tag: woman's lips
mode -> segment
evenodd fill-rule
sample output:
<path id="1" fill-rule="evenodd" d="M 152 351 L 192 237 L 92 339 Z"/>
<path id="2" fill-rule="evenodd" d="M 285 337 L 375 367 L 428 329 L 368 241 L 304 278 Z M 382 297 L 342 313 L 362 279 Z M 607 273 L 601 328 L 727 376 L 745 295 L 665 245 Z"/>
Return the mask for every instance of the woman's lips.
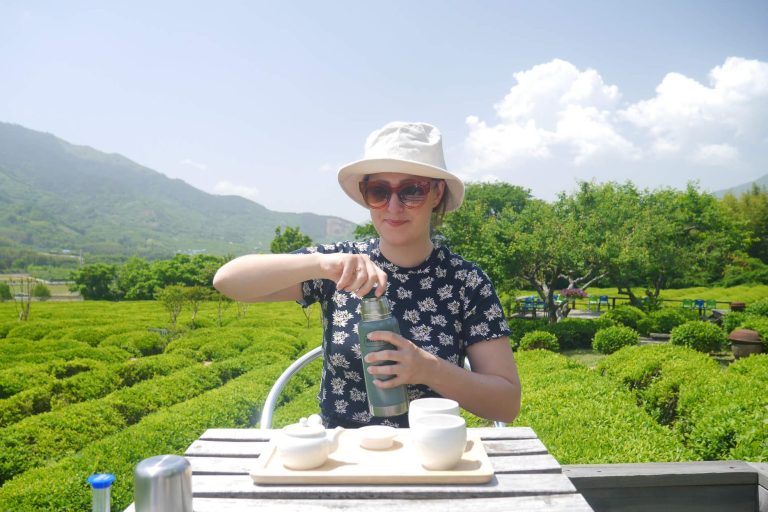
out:
<path id="1" fill-rule="evenodd" d="M 385 219 L 385 223 L 391 226 L 396 227 L 402 226 L 408 222 L 407 220 L 406 220 Z"/>

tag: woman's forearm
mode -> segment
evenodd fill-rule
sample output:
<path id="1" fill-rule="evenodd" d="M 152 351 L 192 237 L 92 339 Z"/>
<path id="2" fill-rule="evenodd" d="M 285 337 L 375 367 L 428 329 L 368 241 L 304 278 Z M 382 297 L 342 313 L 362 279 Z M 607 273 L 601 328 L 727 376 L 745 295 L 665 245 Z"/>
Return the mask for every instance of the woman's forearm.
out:
<path id="1" fill-rule="evenodd" d="M 519 382 L 509 380 L 503 376 L 479 373 L 468 371 L 445 360 L 437 358 L 437 369 L 433 374 L 437 377 L 428 385 L 441 396 L 455 400 L 466 410 L 482 418 L 497 421 L 512 422 L 520 411 L 521 391 Z"/>
<path id="2" fill-rule="evenodd" d="M 283 300 L 298 299 L 299 292 L 298 285 L 304 281 L 324 277 L 321 262 L 322 254 L 260 254 L 239 257 L 223 265 L 216 273 L 213 280 L 214 287 L 225 295 L 235 300 L 243 302 L 254 302 L 262 300 L 270 300 L 270 297 L 281 292 L 287 292 Z"/>

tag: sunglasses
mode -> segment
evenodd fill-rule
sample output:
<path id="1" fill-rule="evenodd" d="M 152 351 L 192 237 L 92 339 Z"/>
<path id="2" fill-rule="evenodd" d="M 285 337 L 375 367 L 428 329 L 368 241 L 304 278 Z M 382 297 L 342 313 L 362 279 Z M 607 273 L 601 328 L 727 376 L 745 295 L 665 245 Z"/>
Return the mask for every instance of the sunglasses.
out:
<path id="1" fill-rule="evenodd" d="M 423 205 L 428 197 L 432 184 L 437 182 L 434 180 L 418 180 L 412 179 L 401 182 L 398 186 L 391 186 L 387 181 L 363 181 L 359 183 L 359 189 L 367 206 L 373 209 L 379 209 L 388 205 L 391 197 L 394 193 L 404 208 L 417 208 Z"/>

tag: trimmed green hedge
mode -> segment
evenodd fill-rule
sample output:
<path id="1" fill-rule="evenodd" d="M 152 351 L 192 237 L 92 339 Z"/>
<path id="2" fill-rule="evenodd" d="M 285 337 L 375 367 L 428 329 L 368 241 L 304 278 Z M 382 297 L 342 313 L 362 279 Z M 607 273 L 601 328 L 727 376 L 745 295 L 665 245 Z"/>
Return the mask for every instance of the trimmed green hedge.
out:
<path id="1" fill-rule="evenodd" d="M 552 333 L 544 331 L 532 331 L 525 334 L 520 341 L 520 350 L 529 350 L 542 349 L 557 352 L 560 348 L 557 337 Z"/>
<path id="2" fill-rule="evenodd" d="M 562 464 L 581 463 L 619 463 L 690 460 L 691 455 L 674 433 L 659 425 L 636 405 L 635 397 L 628 391 L 621 389 L 613 382 L 559 354 L 539 350 L 520 352 L 516 356 L 523 385 L 523 402 L 520 416 L 514 424 L 531 426 L 556 459 Z"/>
<path id="3" fill-rule="evenodd" d="M 124 510 L 133 500 L 133 470 L 141 460 L 155 455 L 176 453 L 180 454 L 208 428 L 223 428 L 246 427 L 252 425 L 272 383 L 285 367 L 285 362 L 281 361 L 248 373 L 219 388 L 146 417 L 140 422 L 120 432 L 89 444 L 81 451 L 50 465 L 29 471 L 5 484 L 0 490 L 0 510 L 19 512 L 33 512 L 72 510 L 89 510 L 92 493 L 85 481 L 88 476 L 96 472 L 111 472 L 118 478 L 112 488 L 112 510 Z"/>
<path id="4" fill-rule="evenodd" d="M 598 370 L 633 392 L 639 404 L 660 424 L 667 426 L 680 437 L 685 445 L 698 459 L 711 460 L 742 459 L 752 461 L 768 461 L 768 388 L 768 354 L 751 356 L 748 361 L 735 363 L 727 370 L 723 370 L 718 363 L 706 355 L 688 348 L 664 344 L 624 348 L 599 362 Z"/>
<path id="5" fill-rule="evenodd" d="M 614 326 L 599 330 L 595 335 L 592 345 L 594 350 L 604 354 L 610 354 L 626 346 L 635 345 L 639 344 L 639 334 L 633 329 L 623 325 Z"/>
<path id="6" fill-rule="evenodd" d="M 712 323 L 698 320 L 693 320 L 672 329 L 670 340 L 670 344 L 684 346 L 706 353 L 720 351 L 726 344 L 726 337 L 724 331 L 718 326 Z"/>
<path id="7" fill-rule="evenodd" d="M 605 313 L 603 317 L 636 330 L 638 329 L 638 324 L 648 317 L 645 312 L 638 308 L 630 305 L 621 305 Z"/>
<path id="8" fill-rule="evenodd" d="M 249 357 L 239 361 L 226 361 L 216 364 L 191 367 L 166 377 L 159 377 L 113 393 L 102 399 L 77 404 L 52 412 L 37 415 L 18 422 L 0 431 L 0 483 L 41 464 L 55 460 L 81 449 L 88 444 L 137 422 L 147 414 L 191 398 L 216 387 L 248 370 L 259 366 L 260 362 Z"/>
<path id="9" fill-rule="evenodd" d="M 24 390 L 47 384 L 53 380 L 45 364 L 20 364 L 20 365 L 0 370 L 0 403 L 2 403 L 2 399 L 6 399 Z"/>
<path id="10" fill-rule="evenodd" d="M 566 318 L 557 323 L 545 325 L 542 329 L 553 334 L 557 337 L 559 344 L 561 350 L 591 348 L 593 339 L 597 331 L 615 325 L 613 321 L 604 317 L 593 319 Z"/>

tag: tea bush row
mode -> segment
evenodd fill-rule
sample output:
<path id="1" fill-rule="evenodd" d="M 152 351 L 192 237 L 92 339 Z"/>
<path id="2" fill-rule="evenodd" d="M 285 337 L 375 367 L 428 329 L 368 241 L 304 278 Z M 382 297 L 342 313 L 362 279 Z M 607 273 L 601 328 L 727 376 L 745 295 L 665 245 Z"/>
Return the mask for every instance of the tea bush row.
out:
<path id="1" fill-rule="evenodd" d="M 161 454 L 183 454 L 186 448 L 208 428 L 232 428 L 252 426 L 271 385 L 285 367 L 285 361 L 279 360 L 269 365 L 247 373 L 214 390 L 144 417 L 140 422 L 112 435 L 88 444 L 82 450 L 43 467 L 30 470 L 8 482 L 0 489 L 0 511 L 37 512 L 72 510 L 89 510 L 91 505 L 91 492 L 85 481 L 89 475 L 98 472 L 109 472 L 116 475 L 116 481 L 112 488 L 112 510 L 124 510 L 133 500 L 133 470 L 142 459 Z"/>
<path id="2" fill-rule="evenodd" d="M 523 402 L 520 416 L 515 425 L 531 426 L 557 460 L 562 464 L 581 463 L 619 463 L 688 460 L 691 456 L 676 434 L 659 425 L 637 405 L 633 394 L 593 371 L 561 355 L 539 350 L 521 352 L 516 356 L 523 385 Z"/>
<path id="3" fill-rule="evenodd" d="M 67 340 L 33 341 L 25 339 L 9 338 L 0 341 L 0 369 L 3 369 L 16 366 L 21 363 L 46 363 L 56 360 L 91 359 L 109 363 L 118 363 L 131 359 L 131 354 L 116 347 L 92 347 L 84 343 L 73 340 Z"/>
<path id="4" fill-rule="evenodd" d="M 208 365 L 198 365 L 165 377 L 159 377 L 113 393 L 102 399 L 75 404 L 60 410 L 31 417 L 0 430 L 0 484 L 16 475 L 32 468 L 82 449 L 88 443 L 119 431 L 136 422 L 149 413 L 189 399 L 211 389 L 215 388 L 249 370 L 264 364 L 262 360 L 252 356 L 233 361 L 225 361 Z"/>
<path id="5" fill-rule="evenodd" d="M 635 394 L 638 403 L 661 425 L 665 425 L 679 437 L 696 458 L 707 460 L 741 459 L 755 461 L 768 460 L 768 392 L 768 355 L 760 355 L 737 361 L 724 371 L 711 357 L 688 348 L 670 345 L 650 345 L 638 347 L 628 347 L 600 361 L 598 370 Z"/>
<path id="6" fill-rule="evenodd" d="M 128 361 L 118 365 L 106 366 L 99 361 L 79 359 L 67 361 L 57 361 L 48 365 L 36 364 L 31 366 L 36 369 L 44 368 L 49 380 L 42 384 L 32 387 L 0 401 L 0 428 L 7 426 L 29 416 L 42 413 L 67 405 L 104 396 L 120 388 L 132 386 L 139 382 L 170 373 L 193 364 L 193 359 L 176 354 L 166 354 Z"/>

